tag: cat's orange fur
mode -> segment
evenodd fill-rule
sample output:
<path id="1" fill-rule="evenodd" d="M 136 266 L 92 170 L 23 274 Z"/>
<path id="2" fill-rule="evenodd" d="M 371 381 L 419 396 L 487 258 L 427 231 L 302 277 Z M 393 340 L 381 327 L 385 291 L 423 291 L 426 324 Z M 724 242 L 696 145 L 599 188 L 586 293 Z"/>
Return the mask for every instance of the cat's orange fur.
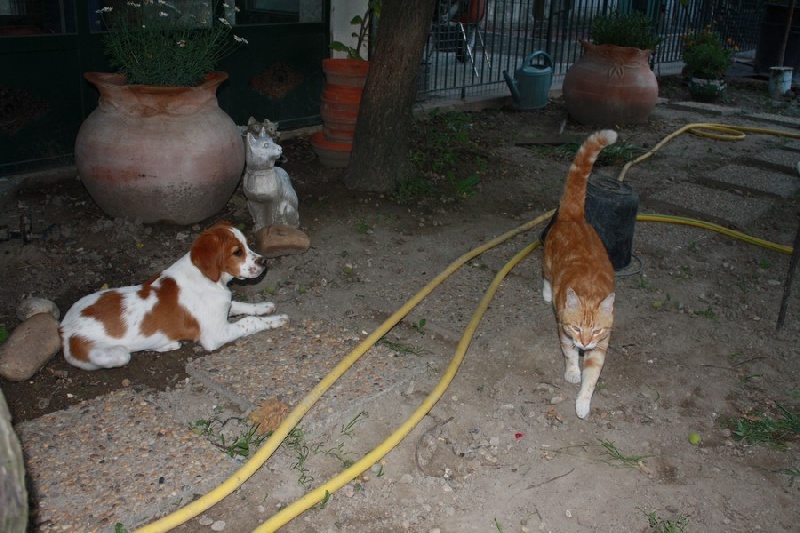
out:
<path id="1" fill-rule="evenodd" d="M 599 152 L 606 146 L 615 142 L 617 135 L 613 130 L 602 130 L 588 137 L 577 153 L 569 172 L 555 221 L 546 235 L 544 245 L 543 270 L 544 285 L 543 294 L 545 301 L 553 303 L 558 326 L 560 342 L 566 365 L 564 377 L 567 382 L 582 383 L 576 401 L 576 415 L 583 420 L 589 414 L 592 395 L 604 363 L 612 326 L 615 294 L 614 270 L 605 247 L 596 232 L 585 219 L 584 209 L 587 180 Z M 580 352 L 584 355 L 582 376 L 579 364 Z"/>

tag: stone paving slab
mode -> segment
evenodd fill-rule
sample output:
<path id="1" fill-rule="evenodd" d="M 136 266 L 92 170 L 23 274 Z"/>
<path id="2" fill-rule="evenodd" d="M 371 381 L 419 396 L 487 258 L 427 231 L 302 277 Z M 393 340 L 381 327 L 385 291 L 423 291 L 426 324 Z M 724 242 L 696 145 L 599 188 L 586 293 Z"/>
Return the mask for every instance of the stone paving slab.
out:
<path id="1" fill-rule="evenodd" d="M 72 531 L 81 532 L 111 532 L 118 521 L 129 528 L 173 511 L 192 500 L 195 493 L 203 493 L 220 483 L 238 467 L 236 463 L 202 437 L 193 433 L 187 425 L 178 423 L 154 402 L 152 395 L 125 389 L 16 426 L 26 459 L 26 466 L 38 507 L 30 521 L 38 532 Z"/>
<path id="2" fill-rule="evenodd" d="M 794 141 L 793 143 L 781 149 L 772 149 L 759 152 L 752 155 L 753 159 L 771 164 L 776 166 L 785 167 L 787 173 L 793 176 L 797 176 L 797 165 L 800 161 L 800 141 Z"/>
<path id="3" fill-rule="evenodd" d="M 744 166 L 738 164 L 726 166 L 704 175 L 702 181 L 710 181 L 774 195 L 784 198 L 789 198 L 795 195 L 800 188 L 800 178 L 795 173 L 792 166 L 792 173 L 771 171 L 767 169 Z"/>
<path id="4" fill-rule="evenodd" d="M 773 205 L 770 200 L 762 198 L 746 197 L 726 191 L 713 189 L 705 186 L 693 183 L 679 183 L 671 186 L 650 196 L 647 200 L 650 203 L 666 204 L 677 208 L 678 213 L 710 219 L 715 219 L 740 228 L 746 227 L 749 223 L 764 214 Z"/>

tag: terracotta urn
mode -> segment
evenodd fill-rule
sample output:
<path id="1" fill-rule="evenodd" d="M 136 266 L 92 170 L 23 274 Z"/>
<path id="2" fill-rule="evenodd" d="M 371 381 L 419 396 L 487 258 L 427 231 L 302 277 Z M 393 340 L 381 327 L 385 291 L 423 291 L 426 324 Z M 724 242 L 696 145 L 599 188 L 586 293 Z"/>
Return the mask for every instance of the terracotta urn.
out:
<path id="1" fill-rule="evenodd" d="M 223 71 L 207 74 L 204 84 L 194 87 L 168 87 L 128 85 L 121 74 L 89 72 L 85 74 L 86 79 L 96 86 L 100 93 L 98 106 L 83 123 L 76 139 L 75 156 L 80 178 L 97 204 L 110 216 L 133 219 L 148 223 L 162 221 L 184 224 L 199 222 L 217 213 L 224 207 L 239 183 L 245 163 L 245 153 L 241 133 L 231 118 L 217 104 L 216 89 L 228 76 Z"/>
<path id="2" fill-rule="evenodd" d="M 580 123 L 597 126 L 612 126 L 618 124 L 631 124 L 644 122 L 655 107 L 658 97 L 658 84 L 655 75 L 650 68 L 648 61 L 653 51 L 630 47 L 622 47 L 608 44 L 596 45 L 586 41 L 581 41 L 584 51 L 583 56 L 568 69 L 562 85 L 563 96 L 570 116 Z"/>

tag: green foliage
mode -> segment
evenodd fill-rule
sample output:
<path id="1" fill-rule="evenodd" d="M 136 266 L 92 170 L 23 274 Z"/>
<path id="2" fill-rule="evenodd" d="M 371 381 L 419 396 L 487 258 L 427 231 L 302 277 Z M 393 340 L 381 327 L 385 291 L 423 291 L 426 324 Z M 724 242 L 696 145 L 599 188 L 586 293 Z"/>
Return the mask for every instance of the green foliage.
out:
<path id="1" fill-rule="evenodd" d="M 691 32 L 682 36 L 682 53 L 688 75 L 695 78 L 715 80 L 722 78 L 732 63 L 733 52 L 736 48 L 730 39 L 725 44 L 718 33 L 707 28 L 699 32 Z"/>
<path id="2" fill-rule="evenodd" d="M 607 440 L 599 439 L 598 440 L 601 446 L 605 449 L 607 453 L 612 459 L 621 463 L 622 465 L 630 467 L 636 467 L 643 460 L 652 456 L 653 455 L 636 456 L 638 455 L 627 456 L 623 455 L 617 448 L 614 443 Z"/>
<path id="3" fill-rule="evenodd" d="M 373 40 L 369 33 L 372 20 L 377 20 L 380 18 L 381 6 L 381 0 L 369 0 L 366 12 L 362 15 L 356 15 L 351 19 L 350 24 L 357 27 L 357 31 L 353 31 L 351 35 L 356 40 L 357 44 L 353 47 L 339 41 L 334 41 L 330 43 L 329 47 L 333 50 L 347 53 L 348 59 L 355 59 L 364 60 L 361 54 L 362 47 L 366 44 L 370 44 Z"/>
<path id="4" fill-rule="evenodd" d="M 414 171 L 411 178 L 398 184 L 393 196 L 396 202 L 403 204 L 423 198 L 435 196 L 445 197 L 451 195 L 463 200 L 477 194 L 477 187 L 481 180 L 480 175 L 486 171 L 488 164 L 484 158 L 476 156 L 477 146 L 470 138 L 472 119 L 469 114 L 462 112 L 451 112 L 447 113 L 436 113 L 415 122 L 414 129 L 415 146 L 408 155 Z M 440 187 L 441 183 L 448 187 Z"/>
<path id="5" fill-rule="evenodd" d="M 106 7 L 96 10 L 107 30 L 103 39 L 105 53 L 109 58 L 111 65 L 126 75 L 128 83 L 139 85 L 170 86 L 194 86 L 202 83 L 204 76 L 214 70 L 219 61 L 247 41 L 231 33 L 231 25 L 226 18 L 216 18 L 216 3 L 188 1 L 177 6 L 164 0 L 143 0 L 139 3 L 134 2 L 122 3 L 118 8 Z"/>
<path id="6" fill-rule="evenodd" d="M 239 456 L 247 458 L 269 435 L 261 435 L 257 433 L 258 424 L 253 423 L 248 425 L 240 418 L 236 417 L 229 418 L 224 421 L 215 416 L 208 419 L 201 419 L 189 424 L 189 428 L 196 434 L 206 437 L 213 445 L 222 450 L 231 457 Z M 225 425 L 233 420 L 246 426 L 242 431 L 231 438 L 227 438 L 223 432 Z"/>
<path id="7" fill-rule="evenodd" d="M 9 331 L 4 327 L 0 326 L 0 344 L 4 343 L 7 339 L 9 336 Z"/>
<path id="8" fill-rule="evenodd" d="M 653 30 L 652 22 L 648 16 L 640 12 L 636 12 L 629 14 L 614 13 L 607 15 L 600 15 L 593 20 L 590 34 L 594 45 L 609 44 L 627 47 L 633 47 L 645 50 L 654 50 L 660 40 Z"/>
<path id="9" fill-rule="evenodd" d="M 800 418 L 781 405 L 777 405 L 782 417 L 775 419 L 766 414 L 759 416 L 748 416 L 735 419 L 721 419 L 722 426 L 730 429 L 737 440 L 747 445 L 761 445 L 780 450 L 786 449 L 788 441 L 797 440 L 800 435 Z"/>
<path id="10" fill-rule="evenodd" d="M 651 531 L 654 533 L 683 533 L 685 532 L 689 522 L 688 516 L 682 515 L 675 520 L 661 519 L 655 510 L 648 513 L 645 513 L 648 519 L 648 523 Z"/>

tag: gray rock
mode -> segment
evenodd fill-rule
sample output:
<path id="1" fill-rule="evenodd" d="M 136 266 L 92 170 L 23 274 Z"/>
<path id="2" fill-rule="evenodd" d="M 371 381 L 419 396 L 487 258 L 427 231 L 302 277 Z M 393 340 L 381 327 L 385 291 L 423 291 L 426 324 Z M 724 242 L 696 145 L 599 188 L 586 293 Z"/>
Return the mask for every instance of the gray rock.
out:
<path id="1" fill-rule="evenodd" d="M 61 341 L 58 331 L 58 320 L 49 313 L 38 313 L 19 324 L 0 348 L 0 376 L 12 381 L 23 381 L 30 378 L 44 366 L 61 348 Z"/>
<path id="2" fill-rule="evenodd" d="M 36 297 L 30 297 L 21 302 L 17 309 L 17 316 L 20 321 L 23 321 L 36 314 L 43 313 L 50 313 L 57 321 L 60 317 L 60 312 L 55 303 L 44 298 Z"/>

